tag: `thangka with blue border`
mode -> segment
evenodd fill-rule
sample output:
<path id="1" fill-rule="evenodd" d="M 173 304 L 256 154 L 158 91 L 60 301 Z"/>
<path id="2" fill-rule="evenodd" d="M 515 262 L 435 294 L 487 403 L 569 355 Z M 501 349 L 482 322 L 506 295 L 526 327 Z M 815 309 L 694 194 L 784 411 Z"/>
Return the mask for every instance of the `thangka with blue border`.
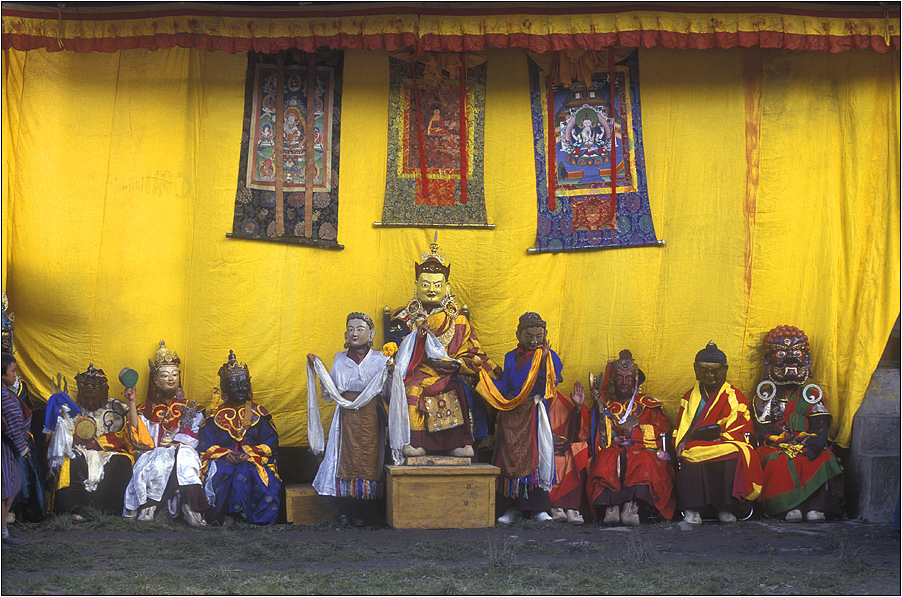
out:
<path id="1" fill-rule="evenodd" d="M 580 249 L 636 246 L 657 244 L 648 198 L 641 118 L 637 52 L 615 64 L 614 109 L 611 115 L 610 82 L 607 70 L 593 73 L 590 86 L 575 80 L 568 86 L 557 84 L 549 90 L 548 75 L 533 59 L 529 57 L 530 97 L 533 128 L 538 206 L 536 249 L 540 251 L 560 251 Z M 612 193 L 611 172 L 612 140 L 615 171 L 616 193 Z M 548 144 L 549 120 L 553 126 L 554 144 Z M 553 105 L 549 108 L 549 96 Z"/>

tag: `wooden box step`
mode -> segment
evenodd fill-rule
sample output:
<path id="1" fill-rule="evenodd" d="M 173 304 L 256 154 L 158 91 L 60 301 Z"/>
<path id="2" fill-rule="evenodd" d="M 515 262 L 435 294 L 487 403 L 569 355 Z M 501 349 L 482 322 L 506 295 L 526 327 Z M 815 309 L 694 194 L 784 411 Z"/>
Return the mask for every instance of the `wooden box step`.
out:
<path id="1" fill-rule="evenodd" d="M 474 464 L 467 466 L 386 466 L 386 516 L 388 524 L 394 528 L 407 529 L 485 528 L 495 526 L 495 480 L 500 468 L 487 464 Z"/>
<path id="2" fill-rule="evenodd" d="M 286 485 L 286 518 L 289 523 L 301 525 L 308 525 L 338 521 L 338 510 L 335 497 L 318 495 L 312 484 Z"/>

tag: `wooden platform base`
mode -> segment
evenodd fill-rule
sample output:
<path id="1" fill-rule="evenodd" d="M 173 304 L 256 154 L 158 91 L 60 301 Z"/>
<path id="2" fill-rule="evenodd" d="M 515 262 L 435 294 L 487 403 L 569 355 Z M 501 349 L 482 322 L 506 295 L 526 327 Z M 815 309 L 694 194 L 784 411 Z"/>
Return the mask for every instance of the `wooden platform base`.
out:
<path id="1" fill-rule="evenodd" d="M 405 462 L 406 466 L 468 466 L 472 464 L 472 459 L 469 457 L 459 457 L 439 455 L 426 455 L 424 456 L 411 456 L 406 458 Z"/>
<path id="2" fill-rule="evenodd" d="M 495 478 L 501 469 L 487 464 L 475 464 L 467 466 L 386 466 L 386 516 L 388 524 L 394 528 L 408 529 L 486 528 L 494 526 L 495 510 Z"/>
<path id="3" fill-rule="evenodd" d="M 286 518 L 289 523 L 301 525 L 318 524 L 324 522 L 335 522 L 338 518 L 338 511 L 335 499 L 329 496 L 322 496 L 318 494 L 311 484 L 286 486 Z"/>

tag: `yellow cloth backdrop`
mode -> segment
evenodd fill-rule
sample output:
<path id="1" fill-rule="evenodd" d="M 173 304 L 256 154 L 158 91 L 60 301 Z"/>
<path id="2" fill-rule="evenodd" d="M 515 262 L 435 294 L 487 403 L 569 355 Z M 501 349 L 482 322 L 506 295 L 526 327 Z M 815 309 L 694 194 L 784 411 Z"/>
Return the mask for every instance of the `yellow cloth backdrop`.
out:
<path id="1" fill-rule="evenodd" d="M 666 246 L 530 256 L 536 225 L 535 173 L 525 51 L 487 50 L 486 203 L 494 230 L 440 230 L 439 243 L 452 265 L 452 290 L 471 308 L 473 324 L 489 355 L 498 361 L 514 347 L 516 320 L 525 310 L 538 311 L 548 322 L 550 341 L 563 360 L 564 391 L 628 347 L 648 376 L 644 391 L 664 401 L 669 416 L 675 417 L 680 396 L 695 382 L 691 366 L 695 353 L 713 338 L 731 359 L 729 380 L 750 396 L 761 376 L 761 342 L 766 331 L 779 324 L 794 324 L 808 332 L 813 348 L 815 378 L 824 388 L 835 419 L 832 436 L 848 446 L 853 417 L 899 312 L 899 53 L 847 52 L 840 54 L 752 49 L 689 51 L 640 49 L 641 94 L 649 193 L 655 227 Z M 387 144 L 388 53 L 349 51 L 346 56 L 342 106 L 339 251 L 230 239 L 243 113 L 246 56 L 184 49 L 89 54 L 4 51 L 3 66 L 3 285 L 17 318 L 16 345 L 22 374 L 45 399 L 57 371 L 69 378 L 92 363 L 111 376 L 112 394 L 122 391 L 115 374 L 127 365 L 140 371 L 139 396 L 145 395 L 147 366 L 161 338 L 181 357 L 186 395 L 210 406 L 219 368 L 231 348 L 250 369 L 256 400 L 273 412 L 283 445 L 306 445 L 305 354 L 312 351 L 328 362 L 342 346 L 346 313 L 365 310 L 376 319 L 381 341 L 381 307 L 406 302 L 413 294 L 413 265 L 432 238 L 433 230 L 373 228 L 382 211 Z"/>

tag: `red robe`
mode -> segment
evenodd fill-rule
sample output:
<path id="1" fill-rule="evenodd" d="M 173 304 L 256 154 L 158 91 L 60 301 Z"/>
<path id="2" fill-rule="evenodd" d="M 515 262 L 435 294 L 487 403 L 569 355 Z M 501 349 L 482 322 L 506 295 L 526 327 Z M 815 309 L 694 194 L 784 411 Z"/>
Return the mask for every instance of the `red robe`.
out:
<path id="1" fill-rule="evenodd" d="M 719 423 L 721 430 L 720 438 L 712 441 L 688 440 L 679 459 L 691 463 L 700 463 L 734 458 L 738 459 L 732 492 L 734 499 L 756 500 L 761 491 L 763 480 L 763 472 L 759 460 L 746 440 L 745 434 L 753 431 L 748 401 L 742 392 L 728 383 L 724 383 L 716 394 L 703 401 L 698 382 L 695 387 L 687 392 L 682 399 L 678 419 L 679 423 L 675 435 L 675 445 L 679 446 L 684 438 L 691 438 L 695 429 Z"/>
<path id="2" fill-rule="evenodd" d="M 672 427 L 659 401 L 649 396 L 637 394 L 630 416 L 636 416 L 639 420 L 632 428 L 622 427 L 617 423 L 623 416 L 628 404 L 612 400 L 607 403 L 607 413 L 596 410 L 596 439 L 593 446 L 595 454 L 589 467 L 587 491 L 591 504 L 606 489 L 616 492 L 637 485 L 647 485 L 654 501 L 654 506 L 663 517 L 672 518 L 675 509 L 674 474 L 672 463 L 657 458 L 658 437 L 671 431 Z M 618 474 L 618 459 L 626 452 L 626 468 L 622 483 Z"/>
<path id="3" fill-rule="evenodd" d="M 586 469 L 590 458 L 589 444 L 591 425 L 591 418 L 584 404 L 577 409 L 569 397 L 558 392 L 549 404 L 549 417 L 555 444 L 555 468 L 557 481 L 550 492 L 551 506 L 569 509 L 579 509 L 583 494 L 586 480 Z M 577 492 L 576 499 L 570 494 Z M 560 506 L 555 503 L 564 499 Z"/>

